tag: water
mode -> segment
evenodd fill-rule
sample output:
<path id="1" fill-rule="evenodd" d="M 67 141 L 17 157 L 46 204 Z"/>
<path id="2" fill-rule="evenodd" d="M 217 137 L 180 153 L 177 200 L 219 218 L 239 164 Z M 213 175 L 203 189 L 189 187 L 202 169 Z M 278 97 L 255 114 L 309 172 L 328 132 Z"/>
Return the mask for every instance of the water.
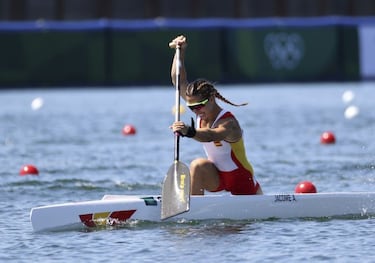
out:
<path id="1" fill-rule="evenodd" d="M 163 177 L 173 161 L 173 139 L 169 127 L 173 119 L 174 90 L 170 87 L 150 87 L 142 89 L 112 89 L 10 90 L 0 91 L 0 216 L 0 262 L 28 262 L 35 259 L 44 262 L 156 262 L 293 262 L 303 260 L 315 262 L 374 262 L 373 239 L 375 232 L 375 222 L 373 218 L 359 220 L 317 219 L 268 220 L 254 221 L 201 221 L 161 224 L 140 222 L 120 227 L 102 229 L 39 233 L 33 232 L 28 218 L 31 207 L 55 203 L 98 199 L 105 194 L 160 194 Z M 238 118 L 244 130 L 245 143 L 257 177 L 266 193 L 292 193 L 297 183 L 303 180 L 313 181 L 319 192 L 334 191 L 374 191 L 375 179 L 374 105 L 375 89 L 374 83 L 300 84 L 236 86 L 217 86 L 223 95 L 234 102 L 250 102 L 247 107 L 228 107 Z M 187 164 L 195 157 L 204 155 L 200 144 L 183 137 L 181 141 L 180 159 Z M 18 176 L 22 165 L 30 163 L 38 166 L 40 176 Z M 323 145 L 319 142 L 321 134 L 327 130 L 333 131 L 337 141 L 335 145 Z M 355 104 L 360 110 L 359 115 L 351 120 L 344 117 L 345 107 Z M 136 136 L 123 136 L 121 130 L 125 124 L 133 124 L 137 130 Z M 352 90 L 356 96 L 350 104 L 344 103 L 341 97 L 345 90 Z M 31 110 L 30 103 L 39 96 L 45 103 L 39 110 Z M 188 112 L 182 115 L 182 119 L 188 121 L 192 113 Z"/>

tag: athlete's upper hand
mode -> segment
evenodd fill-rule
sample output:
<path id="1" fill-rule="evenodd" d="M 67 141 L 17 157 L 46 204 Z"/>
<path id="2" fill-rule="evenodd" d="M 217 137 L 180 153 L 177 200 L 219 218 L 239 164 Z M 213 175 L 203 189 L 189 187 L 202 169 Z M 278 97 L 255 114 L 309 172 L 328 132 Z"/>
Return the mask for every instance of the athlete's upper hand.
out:
<path id="1" fill-rule="evenodd" d="M 176 49 L 178 47 L 182 48 L 180 49 L 185 49 L 187 45 L 187 41 L 185 36 L 181 35 L 179 36 L 178 36 L 169 43 L 169 47 L 172 48 Z"/>

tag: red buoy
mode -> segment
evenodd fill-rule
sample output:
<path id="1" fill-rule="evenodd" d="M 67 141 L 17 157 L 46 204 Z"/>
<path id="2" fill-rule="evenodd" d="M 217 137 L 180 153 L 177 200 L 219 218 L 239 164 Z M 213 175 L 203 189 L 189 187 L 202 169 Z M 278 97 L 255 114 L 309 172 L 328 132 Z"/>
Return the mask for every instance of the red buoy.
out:
<path id="1" fill-rule="evenodd" d="M 298 183 L 295 189 L 295 193 L 317 193 L 317 190 L 315 186 L 312 182 L 308 181 L 304 181 L 299 183 Z"/>
<path id="2" fill-rule="evenodd" d="M 323 132 L 321 136 L 320 141 L 323 144 L 331 144 L 335 143 L 336 139 L 335 140 L 335 135 L 331 132 L 329 131 L 325 131 L 327 132 Z"/>
<path id="3" fill-rule="evenodd" d="M 29 164 L 28 165 L 24 165 L 21 169 L 19 173 L 21 176 L 30 175 L 38 175 L 39 173 L 38 169 L 34 166 Z"/>
<path id="4" fill-rule="evenodd" d="M 136 130 L 134 126 L 132 125 L 125 125 L 123 128 L 122 133 L 125 135 L 132 135 L 136 134 Z"/>

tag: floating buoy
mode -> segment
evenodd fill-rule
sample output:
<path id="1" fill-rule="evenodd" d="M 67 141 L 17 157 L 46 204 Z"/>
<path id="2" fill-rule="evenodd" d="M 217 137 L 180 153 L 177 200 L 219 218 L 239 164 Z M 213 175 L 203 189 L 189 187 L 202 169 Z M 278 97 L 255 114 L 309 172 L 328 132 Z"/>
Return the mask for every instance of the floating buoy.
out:
<path id="1" fill-rule="evenodd" d="M 185 108 L 181 103 L 180 105 L 180 114 L 184 114 L 186 112 Z M 176 111 L 176 106 L 173 106 L 172 110 L 172 114 L 175 115 Z"/>
<path id="2" fill-rule="evenodd" d="M 331 144 L 335 143 L 336 139 L 335 140 L 335 135 L 331 132 L 329 131 L 325 131 L 327 132 L 323 132 L 321 136 L 320 141 L 323 144 Z"/>
<path id="3" fill-rule="evenodd" d="M 308 181 L 303 181 L 299 183 L 298 183 L 295 189 L 295 193 L 317 193 L 317 190 L 315 186 L 312 182 Z"/>
<path id="4" fill-rule="evenodd" d="M 347 119 L 351 119 L 355 117 L 359 114 L 359 108 L 355 106 L 352 105 L 352 106 L 347 107 L 344 113 L 345 118 Z"/>
<path id="5" fill-rule="evenodd" d="M 342 95 L 342 99 L 344 103 L 350 103 L 355 97 L 355 95 L 353 91 L 349 90 L 345 91 Z"/>
<path id="6" fill-rule="evenodd" d="M 21 176 L 30 175 L 38 175 L 39 173 L 38 169 L 33 165 L 29 165 L 31 164 L 27 165 L 24 165 L 21 169 L 19 173 Z"/>
<path id="7" fill-rule="evenodd" d="M 42 98 L 38 97 L 36 98 L 31 102 L 31 106 L 32 110 L 34 110 L 35 111 L 40 109 L 44 104 L 44 100 Z"/>
<path id="8" fill-rule="evenodd" d="M 126 125 L 125 125 L 122 130 L 122 133 L 125 135 L 132 135 L 136 134 L 136 130 L 134 126 L 132 125 L 128 125 L 130 124 Z"/>

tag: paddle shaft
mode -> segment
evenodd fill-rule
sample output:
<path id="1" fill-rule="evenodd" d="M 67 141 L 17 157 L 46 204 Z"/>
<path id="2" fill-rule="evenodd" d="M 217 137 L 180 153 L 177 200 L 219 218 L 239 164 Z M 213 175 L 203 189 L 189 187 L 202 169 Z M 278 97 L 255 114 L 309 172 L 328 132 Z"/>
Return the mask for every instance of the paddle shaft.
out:
<path id="1" fill-rule="evenodd" d="M 170 167 L 164 180 L 162 192 L 161 215 L 162 220 L 172 217 L 185 212 L 189 211 L 190 207 L 190 172 L 188 167 L 183 163 L 179 161 L 179 137 L 177 133 L 175 133 L 174 142 L 174 163 Z M 176 122 L 180 120 L 180 70 L 181 66 L 180 53 L 180 47 L 177 45 L 175 57 L 176 78 L 175 83 L 176 92 L 175 103 L 176 106 L 175 111 L 175 120 Z"/>
<path id="2" fill-rule="evenodd" d="M 176 104 L 175 113 L 175 120 L 176 122 L 180 120 L 180 69 L 181 65 L 180 54 L 180 48 L 181 47 L 177 46 L 176 51 L 176 71 L 175 90 L 175 106 Z M 174 159 L 175 161 L 179 161 L 179 143 L 180 137 L 176 132 L 174 139 Z"/>

